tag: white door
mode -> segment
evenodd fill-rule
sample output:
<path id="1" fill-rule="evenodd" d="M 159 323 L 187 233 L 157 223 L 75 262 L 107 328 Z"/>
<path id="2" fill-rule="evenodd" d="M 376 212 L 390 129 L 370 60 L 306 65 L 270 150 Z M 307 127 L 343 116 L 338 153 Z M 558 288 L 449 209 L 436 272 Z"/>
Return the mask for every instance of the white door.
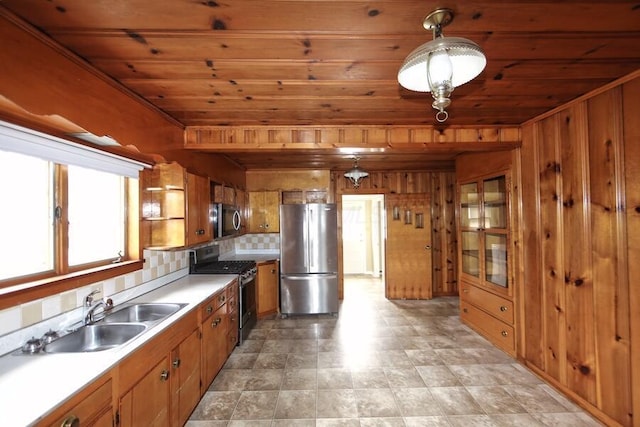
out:
<path id="1" fill-rule="evenodd" d="M 365 239 L 365 202 L 361 200 L 347 200 L 343 199 L 342 208 L 343 248 L 343 271 L 345 275 L 350 274 L 364 274 L 366 271 L 366 257 L 367 251 Z"/>

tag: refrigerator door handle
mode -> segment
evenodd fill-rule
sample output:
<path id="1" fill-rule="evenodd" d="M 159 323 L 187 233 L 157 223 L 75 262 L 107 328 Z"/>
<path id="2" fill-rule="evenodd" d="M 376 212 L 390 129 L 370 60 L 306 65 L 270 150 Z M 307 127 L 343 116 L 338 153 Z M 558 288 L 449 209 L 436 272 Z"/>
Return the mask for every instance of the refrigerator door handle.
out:
<path id="1" fill-rule="evenodd" d="M 312 206 L 308 206 L 308 210 L 309 222 L 307 230 L 309 234 L 307 251 L 308 257 L 309 263 L 308 261 L 310 271 L 315 271 L 315 267 L 314 262 L 317 258 L 315 251 L 316 247 L 316 242 L 313 237 L 316 233 L 311 231 L 317 229 L 317 220 L 315 216 L 314 208 Z"/>
<path id="2" fill-rule="evenodd" d="M 303 237 L 303 247 L 306 247 L 307 249 L 304 254 L 303 266 L 305 267 L 305 270 L 309 271 L 309 257 L 308 253 L 309 241 L 309 236 L 308 229 L 309 225 L 308 210 L 305 208 L 303 218 L 303 227 L 302 231 Z"/>
<path id="3" fill-rule="evenodd" d="M 331 272 L 333 273 L 324 273 L 301 275 L 289 275 L 283 274 L 280 278 L 294 281 L 298 280 L 299 281 L 309 281 L 310 278 L 315 278 L 320 279 L 337 277 L 337 273 Z"/>

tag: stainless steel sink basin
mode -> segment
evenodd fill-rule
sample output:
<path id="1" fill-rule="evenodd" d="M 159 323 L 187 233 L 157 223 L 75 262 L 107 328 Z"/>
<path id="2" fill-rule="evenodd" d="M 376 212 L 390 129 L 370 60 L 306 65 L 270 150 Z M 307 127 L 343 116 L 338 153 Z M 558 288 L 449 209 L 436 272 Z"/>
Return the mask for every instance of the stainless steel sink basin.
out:
<path id="1" fill-rule="evenodd" d="M 63 336 L 44 346 L 43 351 L 47 353 L 92 352 L 105 350 L 119 346 L 127 342 L 143 332 L 148 326 L 138 323 L 110 323 L 108 324 L 94 324 L 84 326 L 73 332 Z"/>
<path id="2" fill-rule="evenodd" d="M 118 309 L 111 313 L 107 314 L 102 322 L 106 323 L 121 322 L 155 322 L 163 319 L 176 312 L 187 304 L 167 303 L 139 303 Z"/>

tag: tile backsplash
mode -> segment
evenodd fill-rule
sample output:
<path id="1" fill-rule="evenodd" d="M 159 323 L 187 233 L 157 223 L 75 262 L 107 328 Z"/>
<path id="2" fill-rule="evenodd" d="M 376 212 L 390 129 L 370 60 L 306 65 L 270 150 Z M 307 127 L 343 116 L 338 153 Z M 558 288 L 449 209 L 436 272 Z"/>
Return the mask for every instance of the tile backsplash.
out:
<path id="1" fill-rule="evenodd" d="M 78 321 L 82 314 L 82 307 L 85 296 L 95 289 L 100 290 L 99 298 L 112 298 L 116 304 L 123 302 L 170 282 L 178 279 L 188 274 L 189 258 L 189 251 L 157 251 L 145 250 L 143 254 L 145 261 L 141 270 L 140 270 L 58 294 L 19 305 L 0 311 L 0 355 L 16 348 L 32 336 L 39 336 L 50 328 L 60 328 Z M 249 234 L 217 241 L 213 244 L 220 246 L 220 254 L 234 253 L 271 252 L 279 250 L 279 234 L 271 233 L 267 234 Z"/>
<path id="2" fill-rule="evenodd" d="M 280 244 L 280 236 L 276 233 L 266 233 L 262 234 L 248 234 L 240 236 L 235 239 L 235 248 L 236 252 L 249 251 L 260 251 L 258 250 L 272 251 L 279 250 Z"/>
<path id="3" fill-rule="evenodd" d="M 0 311 L 0 340 L 10 334 L 37 324 L 49 319 L 58 317 L 82 307 L 84 298 L 87 294 L 98 288 L 101 292 L 98 297 L 112 297 L 116 301 L 116 295 L 121 295 L 120 300 L 125 299 L 124 295 L 131 294 L 131 291 L 146 283 L 145 292 L 153 289 L 153 283 L 163 284 L 170 277 L 172 281 L 188 273 L 188 251 L 153 251 L 145 250 L 143 254 L 145 261 L 142 269 L 137 271 L 47 297 L 16 306 Z M 0 354 L 3 354 L 2 345 L 0 341 Z"/>

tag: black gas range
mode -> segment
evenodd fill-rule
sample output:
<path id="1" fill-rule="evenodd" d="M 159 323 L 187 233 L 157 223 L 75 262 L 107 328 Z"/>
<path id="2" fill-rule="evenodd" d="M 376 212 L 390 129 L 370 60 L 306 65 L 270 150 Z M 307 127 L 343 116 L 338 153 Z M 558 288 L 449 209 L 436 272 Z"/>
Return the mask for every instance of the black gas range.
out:
<path id="1" fill-rule="evenodd" d="M 255 261 L 245 260 L 219 260 L 219 246 L 207 246 L 209 247 L 200 248 L 190 252 L 189 269 L 189 274 L 219 274 L 238 275 L 239 289 L 239 337 L 239 344 L 242 344 L 247 337 L 251 329 L 257 323 L 256 300 L 256 277 L 257 269 Z"/>

